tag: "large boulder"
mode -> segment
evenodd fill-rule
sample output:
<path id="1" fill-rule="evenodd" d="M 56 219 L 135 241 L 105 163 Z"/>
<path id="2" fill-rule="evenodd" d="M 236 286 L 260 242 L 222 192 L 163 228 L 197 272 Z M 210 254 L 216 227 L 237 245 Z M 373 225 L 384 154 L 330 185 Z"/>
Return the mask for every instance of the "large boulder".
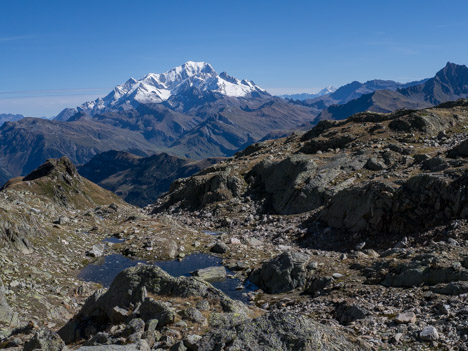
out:
<path id="1" fill-rule="evenodd" d="M 455 158 L 460 157 L 464 158 L 468 157 L 468 139 L 465 139 L 465 140 L 448 151 L 447 156 L 447 157 L 451 158 Z"/>
<path id="2" fill-rule="evenodd" d="M 299 213 L 319 207 L 326 198 L 326 190 L 322 183 L 321 178 L 315 178 L 317 166 L 310 156 L 302 155 L 293 155 L 280 161 L 265 160 L 255 166 L 249 176 L 255 179 L 255 185 L 261 191 L 271 198 L 271 203 L 274 211 L 282 214 Z M 316 179 L 316 181 L 310 182 L 311 179 Z"/>
<path id="3" fill-rule="evenodd" d="M 231 299 L 208 283 L 192 277 L 173 277 L 157 266 L 149 265 L 140 265 L 123 270 L 113 281 L 107 292 L 99 290 L 87 300 L 80 312 L 61 329 L 58 333 L 67 344 L 85 338 L 88 330 L 100 331 L 108 324 L 120 324 L 128 318 L 140 315 L 146 321 L 155 319 L 160 320 L 159 327 L 174 321 L 175 315 L 166 303 L 158 300 L 158 296 L 181 298 L 200 297 L 205 299 L 218 301 L 223 311 L 228 312 L 244 313 L 245 307 L 242 303 Z"/>
<path id="4" fill-rule="evenodd" d="M 193 209 L 199 208 L 215 202 L 227 200 L 240 196 L 246 184 L 244 180 L 235 175 L 228 169 L 220 169 L 211 167 L 194 176 L 187 178 L 178 179 L 171 184 L 168 194 L 161 199 L 162 208 L 166 208 L 175 204 L 185 207 Z"/>
<path id="5" fill-rule="evenodd" d="M 308 255 L 296 252 L 285 252 L 264 263 L 260 269 L 252 273 L 249 279 L 261 288 L 268 293 L 281 293 L 291 291 L 295 289 L 302 288 L 306 286 L 310 274 L 310 270 L 308 266 L 310 259 Z"/>
<path id="6" fill-rule="evenodd" d="M 229 350 L 260 351 L 309 351 L 313 350 L 336 351 L 367 350 L 367 348 L 351 341 L 342 333 L 334 332 L 331 327 L 326 327 L 301 315 L 288 312 L 272 312 L 255 319 L 244 320 L 237 324 L 228 323 L 219 325 L 204 335 L 198 344 L 198 351 L 220 350 L 229 344 Z"/>
<path id="7" fill-rule="evenodd" d="M 428 285 L 430 286 L 443 283 L 447 283 L 461 281 L 468 281 L 468 270 L 457 266 L 451 266 L 439 265 L 428 260 L 422 260 L 416 259 L 408 263 L 402 263 L 391 269 L 386 275 L 382 283 L 383 285 L 391 287 L 411 287 L 423 285 Z"/>
<path id="8" fill-rule="evenodd" d="M 58 334 L 47 329 L 42 329 L 36 333 L 29 341 L 25 343 L 23 351 L 31 351 L 35 350 L 50 351 L 61 351 L 65 348 L 65 344 Z"/>

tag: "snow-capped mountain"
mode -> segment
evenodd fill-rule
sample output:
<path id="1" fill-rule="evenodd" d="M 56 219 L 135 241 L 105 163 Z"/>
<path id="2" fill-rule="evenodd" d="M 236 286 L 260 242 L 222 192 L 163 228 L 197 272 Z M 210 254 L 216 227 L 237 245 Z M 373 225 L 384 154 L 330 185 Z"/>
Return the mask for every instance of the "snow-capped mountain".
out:
<path id="1" fill-rule="evenodd" d="M 113 91 L 103 98 L 99 98 L 93 101 L 87 102 L 75 109 L 66 109 L 59 114 L 56 119 L 66 120 L 78 111 L 82 111 L 92 115 L 107 109 L 116 109 L 128 107 L 135 107 L 136 104 L 158 104 L 168 100 L 172 97 L 182 95 L 187 91 L 195 88 L 201 92 L 206 92 L 217 93 L 225 97 L 239 98 L 248 97 L 255 93 L 265 95 L 269 95 L 265 90 L 255 85 L 252 81 L 240 80 L 225 73 L 218 74 L 210 64 L 203 62 L 197 62 L 189 61 L 184 64 L 172 69 L 167 72 L 158 74 L 150 73 L 139 80 L 131 78 L 123 84 L 115 87 Z"/>
<path id="2" fill-rule="evenodd" d="M 320 90 L 316 95 L 317 96 L 321 96 L 335 92 L 338 89 L 333 86 L 334 85 L 330 85 Z"/>
<path id="3" fill-rule="evenodd" d="M 329 94 L 330 94 L 336 91 L 335 87 L 331 85 L 328 86 L 322 89 L 317 93 L 311 94 L 312 93 L 307 93 L 289 94 L 281 95 L 279 96 L 286 99 L 299 100 L 304 100 L 311 99 L 323 96 Z"/>

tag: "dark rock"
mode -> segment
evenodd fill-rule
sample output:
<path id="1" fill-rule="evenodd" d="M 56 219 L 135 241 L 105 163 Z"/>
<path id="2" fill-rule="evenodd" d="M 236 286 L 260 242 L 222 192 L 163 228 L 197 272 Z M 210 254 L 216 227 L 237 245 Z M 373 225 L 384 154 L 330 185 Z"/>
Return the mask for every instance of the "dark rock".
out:
<path id="1" fill-rule="evenodd" d="M 216 244 L 211 247 L 210 251 L 214 253 L 217 253 L 222 254 L 226 253 L 229 249 L 228 245 L 222 242 L 217 242 Z"/>
<path id="2" fill-rule="evenodd" d="M 175 317 L 175 313 L 165 302 L 157 301 L 151 298 L 146 298 L 143 302 L 140 309 L 140 314 L 141 318 L 145 321 L 156 319 L 158 320 L 158 325 L 163 326 L 174 322 Z"/>
<path id="3" fill-rule="evenodd" d="M 468 293 L 468 282 L 450 282 L 452 283 L 438 285 L 430 288 L 431 291 L 435 293 L 446 295 L 459 295 Z"/>
<path id="4" fill-rule="evenodd" d="M 447 156 L 447 157 L 452 158 L 460 157 L 464 158 L 468 157 L 468 139 L 465 139 L 464 141 L 457 145 L 455 147 L 448 151 Z"/>
<path id="5" fill-rule="evenodd" d="M 391 269 L 382 283 L 383 285 L 393 287 L 410 287 L 422 285 L 434 285 L 442 283 L 447 283 L 461 280 L 465 281 L 468 280 L 468 271 L 466 270 L 449 267 L 439 266 L 432 264 L 415 260 L 409 263 L 403 263 Z M 458 289 L 454 286 L 452 286 L 453 291 Z M 444 288 L 448 291 L 452 288 Z M 441 287 L 441 291 L 445 291 Z"/>
<path id="6" fill-rule="evenodd" d="M 422 168 L 429 171 L 436 172 L 441 171 L 449 167 L 449 165 L 443 158 L 439 157 L 435 157 L 427 160 L 422 163 Z"/>
<path id="7" fill-rule="evenodd" d="M 323 293 L 327 288 L 331 287 L 332 282 L 334 281 L 332 277 L 326 277 L 312 277 L 308 283 L 304 292 L 308 294 L 315 295 L 317 295 Z"/>
<path id="8" fill-rule="evenodd" d="M 193 335 L 188 335 L 184 340 L 184 344 L 187 348 L 190 351 L 198 351 L 198 344 L 200 341 L 202 337 L 201 336 L 192 334 Z"/>
<path id="9" fill-rule="evenodd" d="M 131 321 L 127 323 L 125 328 L 122 332 L 122 336 L 129 336 L 132 334 L 137 333 L 141 334 L 144 332 L 145 328 L 145 322 L 140 318 L 135 318 L 131 320 Z"/>
<path id="10" fill-rule="evenodd" d="M 179 341 L 170 348 L 170 351 L 186 351 L 187 349 L 187 348 L 182 341 Z"/>
<path id="11" fill-rule="evenodd" d="M 380 161 L 375 158 L 369 158 L 365 166 L 365 168 L 366 168 L 372 171 L 378 171 L 382 170 L 386 168 L 384 164 Z"/>
<path id="12" fill-rule="evenodd" d="M 334 228 L 353 232 L 370 233 L 391 233 L 400 234 L 421 232 L 439 225 L 449 223 L 452 219 L 463 218 L 468 218 L 468 207 L 464 199 L 468 198 L 468 173 L 464 173 L 455 179 L 442 176 L 424 174 L 412 177 L 405 182 L 398 188 L 393 184 L 375 181 L 343 190 L 333 197 L 329 203 L 320 214 L 320 218 L 329 226 Z"/>
<path id="13" fill-rule="evenodd" d="M 335 311 L 335 317 L 342 325 L 347 325 L 355 321 L 360 319 L 364 319 L 369 313 L 367 310 L 355 304 L 349 304 L 346 302 L 339 304 Z"/>
<path id="14" fill-rule="evenodd" d="M 28 351 L 37 350 L 39 349 L 45 351 L 60 351 L 64 349 L 65 345 L 63 341 L 58 334 L 46 329 L 44 329 L 37 332 L 29 341 L 25 343 L 23 351 Z"/>
<path id="15" fill-rule="evenodd" d="M 278 293 L 287 292 L 299 288 L 304 288 L 310 273 L 306 266 L 311 258 L 307 255 L 295 252 L 285 252 L 263 264 L 260 270 L 251 275 L 249 278 L 252 282 L 260 287 L 267 293 Z"/>

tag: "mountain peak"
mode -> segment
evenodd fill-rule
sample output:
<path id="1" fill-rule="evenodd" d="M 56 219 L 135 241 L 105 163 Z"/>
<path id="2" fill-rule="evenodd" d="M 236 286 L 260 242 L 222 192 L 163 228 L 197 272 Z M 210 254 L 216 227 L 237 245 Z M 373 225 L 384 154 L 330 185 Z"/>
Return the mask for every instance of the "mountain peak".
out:
<path id="1" fill-rule="evenodd" d="M 92 116 L 107 109 L 113 110 L 130 106 L 134 107 L 140 104 L 158 104 L 168 100 L 172 97 L 182 95 L 190 91 L 195 88 L 201 92 L 213 92 L 226 97 L 231 97 L 238 98 L 245 97 L 253 93 L 267 94 L 266 91 L 255 85 L 252 81 L 240 80 L 231 76 L 224 72 L 218 75 L 214 69 L 209 63 L 203 62 L 188 61 L 181 65 L 175 67 L 164 73 L 149 73 L 139 80 L 131 78 L 124 83 L 115 87 L 106 97 L 97 99 L 83 104 L 76 109 L 72 109 L 74 114 L 77 111 L 83 111 Z M 61 118 L 68 117 L 73 113 L 62 113 L 57 116 Z"/>
<path id="2" fill-rule="evenodd" d="M 459 65 L 451 62 L 447 62 L 447 63 L 441 70 L 436 73 L 435 77 L 446 77 L 455 76 L 468 71 L 468 67 L 464 65 Z"/>
<path id="3" fill-rule="evenodd" d="M 190 70 L 195 72 L 212 73 L 216 73 L 214 69 L 209 63 L 203 62 L 188 61 L 181 66 L 178 67 L 183 67 L 186 70 Z"/>

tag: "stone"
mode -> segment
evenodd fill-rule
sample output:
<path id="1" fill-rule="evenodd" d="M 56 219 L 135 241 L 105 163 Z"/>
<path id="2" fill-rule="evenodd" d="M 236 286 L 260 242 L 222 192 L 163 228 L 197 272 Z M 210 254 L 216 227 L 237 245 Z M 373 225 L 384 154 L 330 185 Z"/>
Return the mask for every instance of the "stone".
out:
<path id="1" fill-rule="evenodd" d="M 405 312 L 403 313 L 399 313 L 396 317 L 395 319 L 397 323 L 404 324 L 415 323 L 417 318 L 414 312 Z"/>
<path id="2" fill-rule="evenodd" d="M 367 310 L 355 304 L 349 304 L 346 302 L 339 304 L 335 311 L 335 317 L 342 325 L 347 325 L 355 321 L 360 319 L 364 319 L 369 313 Z"/>
<path id="3" fill-rule="evenodd" d="M 378 171 L 382 170 L 386 168 L 384 163 L 380 161 L 375 158 L 369 158 L 365 166 L 365 168 L 366 168 L 372 171 Z"/>
<path id="4" fill-rule="evenodd" d="M 78 341 L 98 331 L 102 326 L 109 322 L 116 306 L 139 314 L 147 325 L 151 319 L 158 319 L 158 328 L 173 322 L 176 316 L 174 309 L 165 302 L 157 301 L 149 296 L 163 296 L 167 299 L 172 297 L 181 298 L 196 297 L 203 300 L 217 301 L 223 312 L 234 312 L 244 316 L 247 310 L 241 302 L 233 300 L 211 285 L 193 277 L 173 277 L 157 266 L 141 264 L 127 269 L 118 274 L 110 286 L 108 290 L 99 290 L 88 298 L 79 313 L 74 317 L 63 327 L 59 330 L 59 334 L 67 344 Z"/>
<path id="5" fill-rule="evenodd" d="M 58 334 L 46 329 L 42 329 L 35 334 L 30 340 L 25 343 L 23 351 L 30 351 L 40 349 L 43 351 L 61 351 L 65 348 L 65 344 Z"/>
<path id="6" fill-rule="evenodd" d="M 103 332 L 99 332 L 96 334 L 89 340 L 83 345 L 86 346 L 91 346 L 102 345 L 106 345 L 111 343 L 111 341 L 109 337 L 109 334 Z"/>
<path id="7" fill-rule="evenodd" d="M 263 245 L 263 242 L 255 238 L 251 237 L 252 238 L 247 238 L 246 241 L 248 245 L 256 247 L 259 246 Z"/>
<path id="8" fill-rule="evenodd" d="M 186 351 L 187 349 L 188 348 L 184 345 L 183 341 L 180 341 L 176 343 L 168 350 L 173 351 Z"/>
<path id="9" fill-rule="evenodd" d="M 448 151 L 447 156 L 447 157 L 451 158 L 455 158 L 460 157 L 464 158 L 468 157 L 468 139 L 466 139 L 450 150 Z"/>
<path id="10" fill-rule="evenodd" d="M 201 324 L 206 324 L 207 322 L 206 318 L 203 315 L 198 309 L 191 307 L 185 310 L 184 310 L 180 313 L 182 318 L 189 321 Z"/>
<path id="11" fill-rule="evenodd" d="M 221 242 L 218 242 L 210 248 L 210 251 L 214 253 L 224 254 L 225 253 L 229 250 L 229 248 L 225 243 Z"/>
<path id="12" fill-rule="evenodd" d="M 401 333 L 396 333 L 394 336 L 394 340 L 396 343 L 400 342 L 401 338 L 402 340 L 403 334 Z"/>
<path id="13" fill-rule="evenodd" d="M 150 351 L 150 349 L 147 343 L 143 340 L 138 343 L 129 344 L 123 345 L 109 345 L 87 346 L 82 346 L 75 350 L 76 351 Z"/>
<path id="14" fill-rule="evenodd" d="M 209 311 L 211 307 L 210 308 L 210 303 L 206 300 L 205 299 L 198 301 L 196 304 L 196 308 L 201 311 Z"/>
<path id="15" fill-rule="evenodd" d="M 424 341 L 435 341 L 439 339 L 439 335 L 437 330 L 435 327 L 431 326 L 428 326 L 424 328 L 423 329 L 419 334 L 419 338 Z"/>
<path id="16" fill-rule="evenodd" d="M 231 350 L 263 350 L 267 351 L 282 350 L 294 351 L 323 350 L 333 351 L 366 350 L 345 337 L 342 333 L 335 333 L 330 329 L 300 314 L 288 312 L 271 312 L 254 319 L 246 319 L 233 323 L 232 319 L 225 319 L 210 330 L 203 336 L 198 344 L 198 351 L 222 350 L 228 344 Z"/>
<path id="17" fill-rule="evenodd" d="M 190 334 L 192 335 L 188 335 L 184 340 L 184 344 L 187 348 L 190 351 L 197 351 L 198 349 L 198 344 L 202 338 L 201 336 L 194 334 Z"/>
<path id="18" fill-rule="evenodd" d="M 111 312 L 109 316 L 110 321 L 114 324 L 120 324 L 124 322 L 128 317 L 129 315 L 129 311 L 123 308 L 116 306 L 111 310 Z"/>
<path id="19" fill-rule="evenodd" d="M 265 292 L 273 294 L 287 292 L 299 288 L 304 288 L 306 284 L 310 274 L 307 266 L 310 259 L 308 255 L 296 252 L 285 252 L 263 264 L 260 270 L 253 272 L 249 278 L 252 282 L 262 288 Z"/>
<path id="20" fill-rule="evenodd" d="M 199 269 L 191 273 L 194 276 L 198 277 L 203 280 L 210 282 L 222 281 L 226 279 L 226 269 L 222 266 L 212 266 L 214 267 L 209 267 L 201 269 Z"/>
<path id="21" fill-rule="evenodd" d="M 468 293 L 468 281 L 461 281 L 459 282 L 453 282 L 446 284 L 437 285 L 433 287 L 430 288 L 432 292 L 445 295 L 452 295 L 452 296 L 464 294 Z"/>
<path id="22" fill-rule="evenodd" d="M 19 325 L 18 315 L 12 310 L 7 301 L 5 295 L 5 289 L 2 281 L 0 278 L 0 323 L 4 323 L 12 327 L 15 327 Z"/>
<path id="23" fill-rule="evenodd" d="M 175 313 L 166 303 L 159 301 L 153 299 L 148 297 L 143 302 L 140 308 L 140 315 L 143 321 L 147 321 L 157 319 L 159 326 L 164 326 L 168 324 L 173 323 L 175 318 Z"/>
<path id="24" fill-rule="evenodd" d="M 158 325 L 159 321 L 156 319 L 149 319 L 151 320 L 147 320 L 145 324 L 145 330 L 151 333 L 155 331 Z"/>
<path id="25" fill-rule="evenodd" d="M 125 336 L 129 336 L 135 333 L 137 333 L 141 334 L 144 332 L 145 328 L 145 322 L 140 318 L 135 318 L 131 320 L 131 321 L 127 323 L 125 328 L 122 332 L 122 334 L 125 338 Z"/>
<path id="26" fill-rule="evenodd" d="M 440 303 L 434 306 L 434 308 L 436 313 L 440 315 L 449 315 L 450 313 L 450 305 Z"/>
<path id="27" fill-rule="evenodd" d="M 95 244 L 97 245 L 93 245 L 92 249 L 86 252 L 86 255 L 92 257 L 102 257 L 104 254 L 105 249 L 105 245 L 103 244 Z"/>

